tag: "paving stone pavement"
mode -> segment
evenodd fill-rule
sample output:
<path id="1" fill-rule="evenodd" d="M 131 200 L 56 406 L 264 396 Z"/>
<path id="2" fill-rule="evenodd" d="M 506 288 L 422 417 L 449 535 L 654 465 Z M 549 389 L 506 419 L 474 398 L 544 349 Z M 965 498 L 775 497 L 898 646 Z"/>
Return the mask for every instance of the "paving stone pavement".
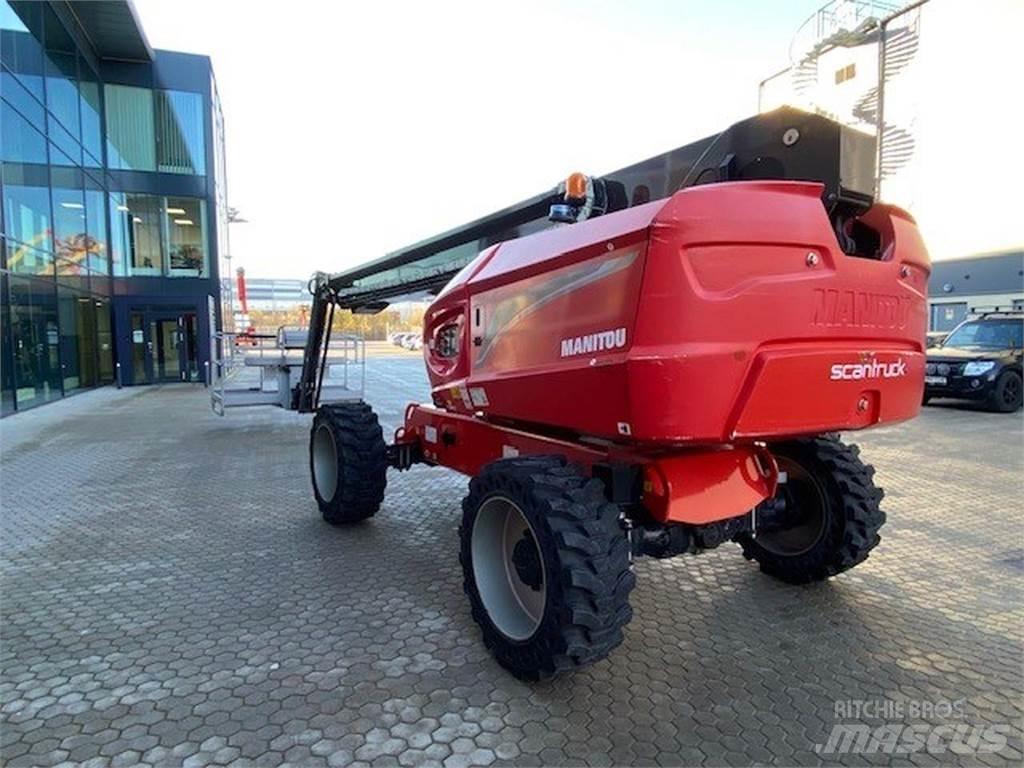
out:
<path id="1" fill-rule="evenodd" d="M 86 394 L 3 421 L 0 673 L 0 762 L 11 767 L 83 761 L 91 765 L 445 765 L 612 765 L 1021 764 L 1023 543 L 1021 538 L 1022 418 L 931 406 L 915 422 L 858 436 L 887 493 L 883 542 L 864 565 L 828 583 L 805 587 L 786 586 L 761 575 L 731 544 L 697 557 L 638 562 L 635 617 L 611 659 L 568 677 L 533 686 L 513 680 L 486 654 L 462 593 L 455 532 L 466 479 L 438 468 L 391 474 L 385 507 L 370 523 L 340 530 L 321 523 L 311 495 L 306 456 L 308 417 L 265 408 L 212 416 L 203 390 L 185 385 Z M 827 747 L 836 725 L 948 726 L 934 744 L 971 743 L 958 728 L 1006 737 L 999 751 L 846 754 Z M 408 358 L 371 359 L 367 372 L 368 397 L 390 430 L 398 424 L 405 402 L 427 392 L 420 361 Z M 874 712 L 853 712 L 859 701 L 875 702 Z"/>

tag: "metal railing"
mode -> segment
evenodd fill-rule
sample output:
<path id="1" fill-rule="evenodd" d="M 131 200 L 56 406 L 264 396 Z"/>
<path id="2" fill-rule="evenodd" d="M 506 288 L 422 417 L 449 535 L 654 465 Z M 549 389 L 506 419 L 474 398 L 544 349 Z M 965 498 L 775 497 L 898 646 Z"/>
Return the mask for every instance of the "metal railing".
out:
<path id="1" fill-rule="evenodd" d="M 844 34 L 853 33 L 864 25 L 882 20 L 897 10 L 904 4 L 903 0 L 830 0 L 809 16 L 796 32 L 790 44 L 789 56 L 792 63 L 797 63 L 810 55 L 820 47 L 831 42 L 842 44 Z"/>
<path id="2" fill-rule="evenodd" d="M 211 367 L 211 409 L 218 415 L 223 416 L 227 408 L 260 405 L 273 405 L 290 410 L 295 410 L 293 390 L 303 363 L 303 349 L 282 346 L 278 334 L 247 334 L 216 332 L 213 337 L 214 357 Z M 365 342 L 361 337 L 349 334 L 335 334 L 321 362 L 324 368 L 320 402 L 327 403 L 361 399 L 365 386 Z"/>

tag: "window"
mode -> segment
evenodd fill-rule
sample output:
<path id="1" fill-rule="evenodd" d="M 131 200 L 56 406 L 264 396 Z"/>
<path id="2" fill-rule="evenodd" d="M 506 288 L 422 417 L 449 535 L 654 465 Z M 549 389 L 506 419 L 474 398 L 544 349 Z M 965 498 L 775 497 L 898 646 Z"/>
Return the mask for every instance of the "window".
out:
<path id="1" fill-rule="evenodd" d="M 856 63 L 852 63 L 835 71 L 835 83 L 840 84 L 854 78 L 856 75 Z"/>
<path id="2" fill-rule="evenodd" d="M 17 12 L 6 0 L 0 0 L 0 58 L 3 64 L 40 103 L 44 99 L 43 76 L 43 53 L 39 42 L 42 38 L 42 3 L 19 3 Z M 7 81 L 8 73 L 4 72 L 4 93 L 8 94 Z"/>
<path id="3" fill-rule="evenodd" d="M 156 171 L 156 147 L 152 91 L 148 89 L 108 84 L 105 88 L 108 164 L 110 168 L 127 170 Z"/>
<path id="4" fill-rule="evenodd" d="M 109 196 L 109 234 L 110 258 L 112 262 L 112 276 L 126 276 L 128 256 L 130 250 L 129 221 L 125 214 L 129 211 L 127 204 L 126 196 L 122 193 L 114 193 Z"/>
<path id="5" fill-rule="evenodd" d="M 73 41 L 48 5 L 44 7 L 46 103 L 51 113 L 59 122 L 66 134 L 75 142 L 80 141 L 80 99 L 78 90 L 77 57 Z M 76 157 L 76 151 L 62 145 L 62 149 L 72 157 Z M 57 140 L 51 133 L 51 139 Z"/>
<path id="6" fill-rule="evenodd" d="M 39 280 L 12 276 L 9 281 L 10 291 L 10 319 L 14 373 L 14 383 L 18 410 L 22 410 L 61 397 L 62 393 L 62 380 L 60 367 L 57 305 L 55 287 L 52 280 Z"/>
<path id="7" fill-rule="evenodd" d="M 109 255 L 107 241 L 107 235 L 105 203 L 106 194 L 87 177 L 87 187 L 92 187 L 85 190 L 87 249 L 87 266 L 91 272 L 104 275 L 109 275 Z"/>
<path id="8" fill-rule="evenodd" d="M 205 207 L 200 199 L 192 198 L 167 198 L 166 213 L 170 261 L 170 273 L 193 277 L 202 276 L 207 273 L 207 265 L 205 241 Z"/>
<path id="9" fill-rule="evenodd" d="M 5 101 L 0 104 L 0 156 L 4 162 L 46 164 L 47 159 L 45 138 Z"/>
<path id="10" fill-rule="evenodd" d="M 100 167 L 102 156 L 102 145 L 100 89 L 97 76 L 92 71 L 85 62 L 80 60 L 80 69 L 81 79 L 79 84 L 81 107 L 82 142 L 85 153 L 83 160 L 86 167 Z"/>
<path id="11" fill-rule="evenodd" d="M 148 89 L 108 84 L 105 89 L 108 159 L 108 167 L 116 169 L 199 175 L 205 175 L 205 154 L 203 98 L 201 94 L 181 91 L 152 91 Z"/>
<path id="12" fill-rule="evenodd" d="M 110 217 L 109 244 L 114 276 L 163 275 L 190 277 L 209 276 L 209 260 L 206 242 L 207 235 L 205 201 L 197 198 L 185 197 L 164 198 L 140 194 L 116 193 L 109 197 Z M 98 249 L 95 258 L 100 259 Z"/>
<path id="13" fill-rule="evenodd" d="M 1024 322 L 1015 319 L 997 320 L 992 319 L 966 323 L 958 327 L 942 344 L 946 347 L 962 347 L 1000 349 L 1011 347 L 1019 350 L 1024 344 Z"/>
<path id="14" fill-rule="evenodd" d="M 131 257 L 129 261 L 129 274 L 144 275 L 159 275 L 162 271 L 162 237 L 160 221 L 160 198 L 146 195 L 127 195 L 127 203 L 129 211 L 125 215 L 129 222 Z"/>
<path id="15" fill-rule="evenodd" d="M 88 242 L 82 174 L 79 169 L 53 167 L 52 171 L 53 229 L 54 251 L 56 257 L 57 271 L 58 275 L 83 275 L 87 273 Z"/>
<path id="16" fill-rule="evenodd" d="M 44 115 L 45 111 L 43 106 L 31 92 L 13 74 L 3 69 L 0 73 L 0 91 L 5 101 L 15 109 L 35 127 L 41 132 L 45 130 Z"/>
<path id="17" fill-rule="evenodd" d="M 130 275 L 160 275 L 162 271 L 162 240 L 160 220 L 161 199 L 155 196 L 119 193 L 111 197 L 111 243 L 114 262 L 114 274 L 118 276 Z"/>
<path id="18" fill-rule="evenodd" d="M 203 100 L 201 94 L 178 91 L 159 91 L 155 93 L 156 107 L 158 151 L 158 170 L 162 172 L 205 175 L 205 152 L 203 118 Z"/>
<path id="19" fill-rule="evenodd" d="M 78 140 L 80 127 L 79 106 L 80 99 L 77 87 L 76 66 L 75 54 L 47 51 L 46 86 L 47 106 L 70 136 Z"/>
<path id="20" fill-rule="evenodd" d="M 52 274 L 52 259 L 45 251 L 49 251 L 50 210 L 48 170 L 44 167 L 5 164 L 3 168 L 3 199 L 5 230 L 8 240 L 7 267 L 14 272 L 37 274 Z"/>

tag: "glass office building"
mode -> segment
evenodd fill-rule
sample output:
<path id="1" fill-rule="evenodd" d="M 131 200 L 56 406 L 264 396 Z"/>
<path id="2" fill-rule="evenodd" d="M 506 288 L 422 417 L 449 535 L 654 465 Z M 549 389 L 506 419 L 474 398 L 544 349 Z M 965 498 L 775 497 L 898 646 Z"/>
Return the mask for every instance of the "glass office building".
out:
<path id="1" fill-rule="evenodd" d="M 226 233 L 227 204 L 224 183 L 223 122 L 209 58 L 151 49 L 129 0 L 77 3 L 0 0 L 0 194 L 2 201 L 0 248 L 2 351 L 0 370 L 3 415 L 37 406 L 88 388 L 117 382 L 126 385 L 176 381 L 202 381 L 207 374 L 210 332 L 220 320 L 218 260 Z"/>

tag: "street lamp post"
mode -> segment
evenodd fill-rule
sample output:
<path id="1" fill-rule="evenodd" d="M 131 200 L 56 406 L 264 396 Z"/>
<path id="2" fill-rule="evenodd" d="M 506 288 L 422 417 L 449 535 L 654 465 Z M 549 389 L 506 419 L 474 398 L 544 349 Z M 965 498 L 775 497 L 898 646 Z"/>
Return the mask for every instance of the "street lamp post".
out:
<path id="1" fill-rule="evenodd" d="M 228 314 L 230 318 L 231 332 L 236 332 L 235 323 L 233 276 L 234 272 L 231 268 L 231 261 L 232 257 L 230 241 L 230 224 L 248 223 L 247 219 L 242 216 L 237 208 L 227 206 L 227 225 L 225 235 L 225 240 L 227 247 L 227 251 L 224 256 L 226 263 L 226 272 L 228 276 L 225 282 L 222 275 L 222 290 L 226 289 L 227 295 Z"/>

